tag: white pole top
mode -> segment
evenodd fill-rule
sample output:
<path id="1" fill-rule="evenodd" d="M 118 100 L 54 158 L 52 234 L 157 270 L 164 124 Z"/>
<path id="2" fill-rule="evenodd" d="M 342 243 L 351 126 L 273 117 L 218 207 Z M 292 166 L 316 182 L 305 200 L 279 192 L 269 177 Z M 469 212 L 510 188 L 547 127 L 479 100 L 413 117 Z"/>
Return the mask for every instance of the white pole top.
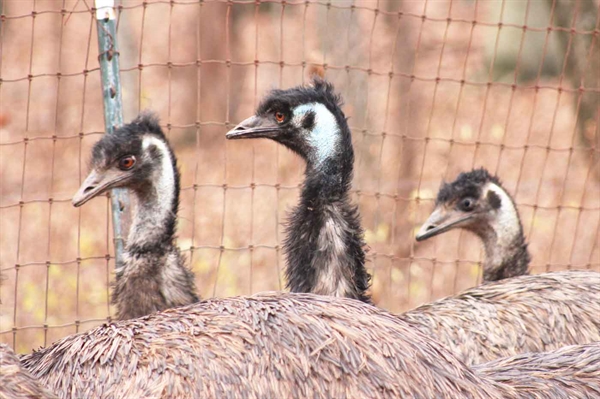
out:
<path id="1" fill-rule="evenodd" d="M 115 19 L 116 17 L 114 7 L 114 0 L 95 0 L 96 16 L 97 20 L 110 19 Z"/>

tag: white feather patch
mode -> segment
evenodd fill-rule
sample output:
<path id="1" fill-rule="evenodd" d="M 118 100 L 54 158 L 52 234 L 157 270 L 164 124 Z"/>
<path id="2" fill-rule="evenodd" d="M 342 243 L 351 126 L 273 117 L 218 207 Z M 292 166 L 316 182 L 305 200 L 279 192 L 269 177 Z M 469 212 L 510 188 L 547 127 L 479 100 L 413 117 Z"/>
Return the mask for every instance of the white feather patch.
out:
<path id="1" fill-rule="evenodd" d="M 307 112 L 311 111 L 315 113 L 315 120 L 314 127 L 307 132 L 309 142 L 315 150 L 317 158 L 317 162 L 319 163 L 332 156 L 337 150 L 339 138 L 339 127 L 335 116 L 328 110 L 326 106 L 320 103 L 311 103 L 301 105 L 294 109 L 293 114 L 293 123 L 297 126 L 301 127 L 303 118 Z"/>
<path id="2" fill-rule="evenodd" d="M 352 294 L 351 283 L 348 279 L 348 265 L 344 263 L 347 250 L 342 238 L 343 233 L 342 230 L 344 228 L 337 223 L 341 223 L 342 219 L 337 217 L 335 221 L 330 215 L 325 221 L 319 235 L 318 246 L 319 256 L 316 267 L 317 272 L 316 285 L 313 292 L 317 294 L 341 297 L 346 297 Z M 332 206 L 332 212 L 338 213 L 336 208 Z"/>
<path id="3" fill-rule="evenodd" d="M 152 144 L 158 149 L 162 156 L 160 168 L 157 169 L 156 174 L 153 178 L 155 179 L 155 185 L 158 197 L 158 202 L 165 205 L 165 209 L 170 210 L 174 192 L 175 181 L 174 180 L 174 171 L 170 152 L 165 142 L 151 135 L 148 135 L 143 137 L 142 146 L 145 153 Z"/>
<path id="4" fill-rule="evenodd" d="M 130 229 L 128 244 L 149 240 L 153 236 L 161 233 L 164 229 L 163 223 L 165 219 L 171 211 L 175 187 L 175 174 L 169 150 L 165 142 L 154 136 L 150 135 L 145 135 L 142 141 L 142 147 L 145 155 L 150 146 L 155 146 L 162 156 L 161 161 L 161 165 L 156 169 L 151 177 L 154 181 L 155 195 L 151 200 L 144 198 L 138 198 L 137 210 L 135 218 Z"/>
<path id="5" fill-rule="evenodd" d="M 496 217 L 491 219 L 491 226 L 495 232 L 497 237 L 497 241 L 495 244 L 496 249 L 508 248 L 514 241 L 515 237 L 520 234 L 520 228 L 518 212 L 507 192 L 499 186 L 493 183 L 488 183 L 484 188 L 484 195 L 487 196 L 487 192 L 490 191 L 494 192 L 501 200 L 501 204 L 500 208 L 496 210 Z M 494 263 L 501 263 L 502 259 L 489 259 Z M 498 251 L 494 251 L 498 257 L 501 257 L 502 251 L 496 250 Z"/>

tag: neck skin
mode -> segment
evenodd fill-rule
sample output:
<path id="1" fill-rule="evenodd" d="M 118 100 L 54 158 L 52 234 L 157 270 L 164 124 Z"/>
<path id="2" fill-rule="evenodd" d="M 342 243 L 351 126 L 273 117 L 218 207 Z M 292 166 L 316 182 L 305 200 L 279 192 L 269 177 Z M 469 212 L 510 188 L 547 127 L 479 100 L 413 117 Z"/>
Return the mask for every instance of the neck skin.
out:
<path id="1" fill-rule="evenodd" d="M 528 274 L 528 268 L 530 257 L 517 210 L 510 196 L 499 186 L 492 184 L 487 188 L 494 191 L 501 198 L 501 205 L 492 221 L 475 233 L 479 235 L 483 242 L 486 254 L 483 277 L 484 282 L 495 281 L 511 277 Z"/>
<path id="2" fill-rule="evenodd" d="M 189 304 L 197 301 L 192 273 L 184 266 L 184 261 L 174 243 L 179 196 L 179 176 L 173 161 L 173 156 L 164 141 L 152 136 L 148 136 L 143 140 L 144 150 L 151 146 L 155 147 L 154 151 L 160 158 L 160 164 L 155 167 L 147 181 L 131 192 L 136 198 L 137 206 L 130 229 L 122 264 L 116 270 L 117 277 L 113 294 L 113 303 L 118 306 L 118 319 L 125 319 L 142 316 L 171 307 Z"/>
<path id="3" fill-rule="evenodd" d="M 146 136 L 143 141 L 144 151 L 148 151 L 149 146 L 153 146 L 153 150 L 160 160 L 144 183 L 138 186 L 132 193 L 136 198 L 137 208 L 130 229 L 127 242 L 126 251 L 133 254 L 142 254 L 148 252 L 155 252 L 159 249 L 174 248 L 174 238 L 179 197 L 179 177 L 172 160 L 172 155 L 166 144 L 161 140 L 152 136 Z"/>
<path id="4" fill-rule="evenodd" d="M 288 261 L 287 271 L 288 287 L 293 292 L 308 292 L 323 295 L 352 298 L 370 302 L 370 298 L 366 293 L 370 278 L 364 266 L 365 261 L 363 233 L 360 223 L 358 209 L 350 203 L 348 192 L 351 184 L 353 159 L 352 147 L 344 153 L 344 159 L 320 159 L 317 166 L 309 159 L 305 173 L 306 177 L 298 206 L 294 210 L 291 216 L 284 247 Z"/>

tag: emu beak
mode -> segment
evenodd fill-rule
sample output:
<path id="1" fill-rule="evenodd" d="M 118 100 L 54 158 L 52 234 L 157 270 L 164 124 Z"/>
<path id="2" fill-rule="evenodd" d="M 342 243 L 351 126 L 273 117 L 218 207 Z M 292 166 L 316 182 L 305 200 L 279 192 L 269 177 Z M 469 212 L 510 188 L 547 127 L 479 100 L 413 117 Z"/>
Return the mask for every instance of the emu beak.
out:
<path id="1" fill-rule="evenodd" d="M 468 214 L 455 210 L 447 210 L 442 206 L 438 206 L 432 213 L 427 220 L 422 226 L 416 236 L 416 241 L 420 242 L 434 236 L 441 234 L 454 228 L 458 225 L 473 218 L 474 214 Z"/>
<path id="2" fill-rule="evenodd" d="M 84 204 L 93 198 L 107 191 L 113 187 L 119 182 L 130 176 L 126 173 L 119 170 L 111 170 L 113 169 L 105 171 L 107 172 L 100 173 L 93 169 L 82 184 L 77 192 L 73 197 L 72 202 L 73 206 L 78 207 Z"/>
<path id="3" fill-rule="evenodd" d="M 257 116 L 251 116 L 240 123 L 226 134 L 226 139 L 241 139 L 264 138 L 273 138 L 277 136 L 281 129 L 276 123 L 276 122 L 269 119 Z"/>

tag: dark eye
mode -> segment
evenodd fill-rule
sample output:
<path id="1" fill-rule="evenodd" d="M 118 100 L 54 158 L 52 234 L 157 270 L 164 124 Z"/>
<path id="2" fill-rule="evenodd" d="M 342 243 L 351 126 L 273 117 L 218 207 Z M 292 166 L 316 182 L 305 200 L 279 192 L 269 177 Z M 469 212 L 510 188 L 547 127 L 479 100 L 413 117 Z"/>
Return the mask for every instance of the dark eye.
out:
<path id="1" fill-rule="evenodd" d="M 285 114 L 281 112 L 275 112 L 275 118 L 278 123 L 283 123 L 285 120 Z"/>
<path id="2" fill-rule="evenodd" d="M 133 155 L 129 155 L 124 157 L 120 159 L 118 163 L 118 167 L 122 170 L 128 170 L 132 168 L 135 165 L 136 161 L 135 157 Z"/>
<path id="3" fill-rule="evenodd" d="M 475 204 L 475 201 L 471 198 L 465 198 L 460 201 L 459 208 L 464 211 L 471 211 L 473 208 Z"/>

